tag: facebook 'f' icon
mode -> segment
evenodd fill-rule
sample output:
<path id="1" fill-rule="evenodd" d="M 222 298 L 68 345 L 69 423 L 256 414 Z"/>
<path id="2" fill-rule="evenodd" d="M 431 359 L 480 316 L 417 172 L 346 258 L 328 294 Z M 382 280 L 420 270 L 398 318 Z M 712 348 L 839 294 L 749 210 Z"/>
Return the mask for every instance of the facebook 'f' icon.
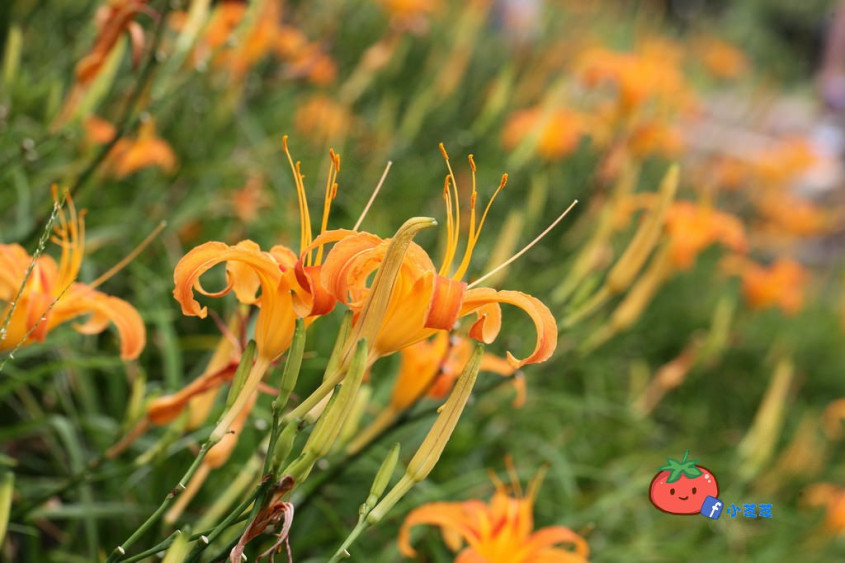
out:
<path id="1" fill-rule="evenodd" d="M 704 516 L 711 519 L 718 519 L 720 516 L 724 505 L 720 500 L 712 496 L 707 496 L 704 500 L 700 513 Z"/>

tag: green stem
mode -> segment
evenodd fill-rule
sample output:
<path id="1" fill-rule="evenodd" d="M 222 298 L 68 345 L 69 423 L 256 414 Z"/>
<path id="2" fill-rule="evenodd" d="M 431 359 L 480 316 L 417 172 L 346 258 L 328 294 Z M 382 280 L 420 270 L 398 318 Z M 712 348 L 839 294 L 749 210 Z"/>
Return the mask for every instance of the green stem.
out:
<path id="1" fill-rule="evenodd" d="M 156 554 L 169 548 L 172 543 L 183 533 L 182 530 L 177 529 L 169 536 L 165 540 L 149 549 L 123 560 L 123 563 L 134 563 L 142 560 L 148 557 L 152 557 Z"/>
<path id="2" fill-rule="evenodd" d="M 265 491 L 269 481 L 264 481 L 254 492 L 243 501 L 225 518 L 210 530 L 208 533 L 200 534 L 197 539 L 205 535 L 207 540 L 197 544 L 189 554 L 185 561 L 189 563 L 197 561 L 204 550 L 227 528 L 233 524 L 247 518 L 252 515 L 251 511 L 245 514 L 242 513 Z"/>
<path id="3" fill-rule="evenodd" d="M 360 516 L 358 522 L 355 527 L 350 533 L 329 561 L 329 563 L 335 563 L 350 556 L 348 549 L 366 529 L 368 525 L 366 521 L 366 514 Z"/>
<path id="4" fill-rule="evenodd" d="M 120 560 L 126 553 L 126 549 L 132 546 L 145 533 L 156 523 L 174 501 L 177 496 L 186 488 L 186 485 L 194 475 L 208 451 L 218 442 L 210 437 L 203 445 L 200 451 L 191 465 L 177 485 L 169 492 L 156 511 L 126 540 L 115 548 L 106 560 L 106 563 L 113 563 Z"/>

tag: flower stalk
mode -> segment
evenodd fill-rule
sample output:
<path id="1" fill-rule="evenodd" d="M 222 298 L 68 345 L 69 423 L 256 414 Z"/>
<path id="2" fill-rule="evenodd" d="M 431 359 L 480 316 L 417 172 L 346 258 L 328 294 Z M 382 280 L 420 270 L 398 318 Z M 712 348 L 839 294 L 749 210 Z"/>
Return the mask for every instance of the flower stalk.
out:
<path id="1" fill-rule="evenodd" d="M 360 518 L 358 523 L 330 560 L 333 563 L 349 556 L 348 549 L 360 535 L 364 531 L 370 526 L 377 524 L 415 485 L 427 477 L 439 459 L 456 426 L 474 386 L 480 368 L 484 345 L 479 343 L 468 361 L 451 394 L 439 411 L 440 413 L 400 479 L 380 502 L 375 507 Z M 371 500 L 369 496 L 362 508 Z M 378 480 L 380 484 L 385 481 Z"/>

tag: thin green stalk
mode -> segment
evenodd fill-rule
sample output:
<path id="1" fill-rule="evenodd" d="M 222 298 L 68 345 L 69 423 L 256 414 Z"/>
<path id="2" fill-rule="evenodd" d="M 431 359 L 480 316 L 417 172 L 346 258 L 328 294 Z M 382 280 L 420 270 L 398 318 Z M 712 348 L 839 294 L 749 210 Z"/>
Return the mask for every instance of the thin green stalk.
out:
<path id="1" fill-rule="evenodd" d="M 235 523 L 252 516 L 252 512 L 246 513 L 246 518 L 240 518 L 240 516 L 268 487 L 270 480 L 265 477 L 254 492 L 245 499 L 225 518 L 215 526 L 208 532 L 200 535 L 207 537 L 201 543 L 197 543 L 186 559 L 186 563 L 196 562 L 204 550 L 227 528 Z"/>
<path id="2" fill-rule="evenodd" d="M 180 480 L 176 487 L 171 490 L 164 499 L 156 511 L 128 538 L 122 543 L 115 548 L 106 560 L 106 563 L 113 563 L 120 560 L 126 553 L 126 549 L 130 547 L 159 520 L 181 492 L 185 490 L 187 484 L 191 479 L 208 452 L 218 441 L 210 437 L 203 445 L 194 461 Z"/>
<path id="3" fill-rule="evenodd" d="M 355 527 L 343 543 L 334 554 L 329 561 L 329 563 L 336 563 L 336 562 L 350 557 L 348 549 L 366 529 L 368 526 L 366 519 L 366 514 L 362 514 L 359 518 Z"/>

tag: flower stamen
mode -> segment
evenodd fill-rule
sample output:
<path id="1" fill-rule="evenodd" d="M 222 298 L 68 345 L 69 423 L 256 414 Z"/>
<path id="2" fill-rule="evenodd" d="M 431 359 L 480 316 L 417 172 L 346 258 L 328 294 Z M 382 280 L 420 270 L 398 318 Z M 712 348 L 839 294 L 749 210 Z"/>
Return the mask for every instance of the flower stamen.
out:
<path id="1" fill-rule="evenodd" d="M 467 288 L 469 289 L 481 283 L 486 279 L 495 274 L 515 261 L 542 239 L 561 221 L 578 202 L 576 198 L 564 212 L 560 215 L 541 233 L 533 240 L 510 258 L 492 270 L 468 285 Z"/>
<path id="2" fill-rule="evenodd" d="M 357 231 L 376 198 L 385 181 L 388 173 L 392 165 L 392 161 L 388 161 L 384 171 L 381 177 L 365 207 L 352 229 L 353 231 Z"/>

